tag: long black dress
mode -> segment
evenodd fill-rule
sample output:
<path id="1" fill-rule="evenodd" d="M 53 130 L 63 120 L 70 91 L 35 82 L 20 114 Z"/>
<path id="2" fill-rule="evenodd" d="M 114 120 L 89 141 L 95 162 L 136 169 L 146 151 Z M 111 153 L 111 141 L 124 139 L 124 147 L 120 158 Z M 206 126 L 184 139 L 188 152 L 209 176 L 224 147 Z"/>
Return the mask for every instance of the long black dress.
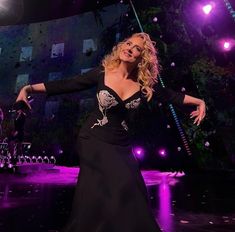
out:
<path id="1" fill-rule="evenodd" d="M 97 87 L 97 103 L 94 110 L 80 131 L 78 145 L 80 157 L 80 171 L 79 178 L 74 198 L 72 213 L 69 222 L 63 231 L 68 232 L 158 232 L 160 229 L 155 220 L 148 203 L 146 188 L 136 160 L 132 154 L 130 140 L 126 120 L 130 112 L 137 109 L 145 100 L 140 90 L 127 99 L 123 100 L 113 89 L 105 85 L 103 68 L 99 67 L 81 76 L 71 79 L 45 83 L 47 94 L 51 95 L 74 92 L 89 88 L 96 85 Z M 159 90 L 157 94 L 164 100 L 179 104 L 182 104 L 184 95 L 165 89 Z"/>

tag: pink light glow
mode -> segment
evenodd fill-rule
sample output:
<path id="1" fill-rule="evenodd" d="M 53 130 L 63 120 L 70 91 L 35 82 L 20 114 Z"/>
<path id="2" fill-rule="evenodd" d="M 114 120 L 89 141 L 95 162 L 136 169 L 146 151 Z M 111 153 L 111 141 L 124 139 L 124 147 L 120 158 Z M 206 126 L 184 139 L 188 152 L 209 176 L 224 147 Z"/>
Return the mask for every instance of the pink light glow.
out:
<path id="1" fill-rule="evenodd" d="M 207 15 L 210 14 L 210 13 L 212 10 L 213 9 L 212 4 L 208 4 L 202 7 L 203 12 Z"/>
<path id="2" fill-rule="evenodd" d="M 167 153 L 166 149 L 162 148 L 158 150 L 158 154 L 162 157 L 166 157 Z"/>
<path id="3" fill-rule="evenodd" d="M 145 150 L 141 147 L 137 146 L 139 147 L 134 147 L 133 149 L 133 153 L 136 158 L 142 160 L 144 158 Z"/>
<path id="4" fill-rule="evenodd" d="M 225 43 L 224 41 L 224 46 L 223 44 L 224 49 L 229 49 L 231 45 L 230 43 L 226 41 Z"/>
<path id="5" fill-rule="evenodd" d="M 167 179 L 166 176 L 162 176 L 161 185 L 160 183 L 159 190 L 159 223 L 164 231 L 173 231 L 173 218 L 171 215 L 172 211 L 171 204 L 171 190 Z"/>
<path id="6" fill-rule="evenodd" d="M 222 38 L 224 39 L 219 39 L 221 40 L 217 41 L 217 46 L 218 50 L 222 51 L 227 52 L 231 51 L 235 46 L 235 39 L 229 38 Z"/>

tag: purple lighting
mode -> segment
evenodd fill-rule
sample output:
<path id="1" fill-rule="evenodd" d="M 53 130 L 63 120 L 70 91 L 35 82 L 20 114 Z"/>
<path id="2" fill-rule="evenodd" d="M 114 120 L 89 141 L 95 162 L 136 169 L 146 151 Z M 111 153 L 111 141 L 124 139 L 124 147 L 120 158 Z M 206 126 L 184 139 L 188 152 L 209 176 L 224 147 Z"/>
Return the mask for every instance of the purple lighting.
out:
<path id="1" fill-rule="evenodd" d="M 166 157 L 167 153 L 166 149 L 164 148 L 162 148 L 158 150 L 158 154 L 162 157 Z"/>
<path id="2" fill-rule="evenodd" d="M 211 12 L 213 8 L 212 4 L 208 4 L 202 7 L 203 12 L 207 15 L 211 13 L 209 12 Z"/>
<path id="3" fill-rule="evenodd" d="M 138 146 L 139 147 L 134 147 L 133 149 L 133 153 L 135 157 L 139 160 L 142 160 L 144 157 L 145 152 L 143 148 Z"/>
<path id="4" fill-rule="evenodd" d="M 226 50 L 230 49 L 231 45 L 227 40 L 226 43 L 225 41 L 223 46 L 225 50 Z"/>
<path id="5" fill-rule="evenodd" d="M 162 176 L 161 185 L 160 183 L 159 190 L 159 222 L 161 226 L 164 231 L 174 231 L 173 228 L 173 219 L 171 215 L 172 214 L 171 201 L 171 190 L 169 185 L 169 181 L 166 176 Z"/>
<path id="6" fill-rule="evenodd" d="M 222 51 L 227 52 L 231 51 L 235 46 L 235 40 L 231 38 L 222 38 L 224 39 L 219 39 L 221 40 L 217 41 L 217 46 L 218 50 Z"/>

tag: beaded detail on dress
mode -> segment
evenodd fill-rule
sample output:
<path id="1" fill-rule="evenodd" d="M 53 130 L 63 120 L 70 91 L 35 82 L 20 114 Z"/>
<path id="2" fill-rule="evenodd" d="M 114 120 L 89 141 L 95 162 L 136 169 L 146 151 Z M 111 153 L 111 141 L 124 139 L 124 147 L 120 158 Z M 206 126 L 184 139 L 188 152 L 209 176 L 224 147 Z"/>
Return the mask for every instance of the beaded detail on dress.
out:
<path id="1" fill-rule="evenodd" d="M 138 108 L 139 104 L 140 106 L 141 99 L 139 98 L 137 99 L 135 99 L 130 102 L 125 104 L 125 107 L 128 109 L 134 109 Z"/>
<path id="2" fill-rule="evenodd" d="M 123 120 L 121 124 L 123 128 L 127 131 L 128 131 L 128 127 L 125 120 Z"/>
<path id="3" fill-rule="evenodd" d="M 106 90 L 102 90 L 97 93 L 97 96 L 99 109 L 103 116 L 103 118 L 101 119 L 97 119 L 97 123 L 96 123 L 90 128 L 94 128 L 96 126 L 103 126 L 108 123 L 108 119 L 106 115 L 108 109 L 112 107 L 117 105 L 119 103 L 114 99 L 116 98 L 112 95 Z"/>

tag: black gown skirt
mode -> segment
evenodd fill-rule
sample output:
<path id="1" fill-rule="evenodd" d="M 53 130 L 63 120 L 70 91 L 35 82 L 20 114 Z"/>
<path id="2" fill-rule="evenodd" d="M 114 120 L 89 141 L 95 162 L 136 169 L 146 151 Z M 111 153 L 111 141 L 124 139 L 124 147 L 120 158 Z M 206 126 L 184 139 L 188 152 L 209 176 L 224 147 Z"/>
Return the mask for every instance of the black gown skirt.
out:
<path id="1" fill-rule="evenodd" d="M 156 222 L 148 203 L 146 187 L 141 174 L 136 160 L 131 151 L 131 146 L 124 146 L 109 144 L 93 136 L 79 138 L 80 170 L 79 176 L 74 198 L 73 207 L 70 219 L 66 227 L 62 232 L 156 232 L 161 231 Z"/>

